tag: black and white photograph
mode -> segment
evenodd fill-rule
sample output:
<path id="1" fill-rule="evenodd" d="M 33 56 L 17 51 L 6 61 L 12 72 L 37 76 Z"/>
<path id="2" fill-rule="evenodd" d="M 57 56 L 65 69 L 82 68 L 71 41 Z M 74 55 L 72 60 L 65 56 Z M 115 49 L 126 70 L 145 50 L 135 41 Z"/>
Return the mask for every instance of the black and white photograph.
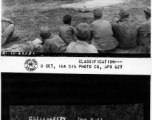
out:
<path id="1" fill-rule="evenodd" d="M 151 66 L 151 0 L 1 0 L 1 49 L 0 62 L 1 82 L 1 119 L 4 120 L 150 120 Z"/>
<path id="2" fill-rule="evenodd" d="M 2 119 L 13 120 L 150 120 L 150 76 L 136 75 L 129 75 L 131 76 L 123 75 L 90 75 L 84 74 L 80 75 L 70 74 L 45 74 L 11 73 L 2 73 Z"/>
<path id="3" fill-rule="evenodd" d="M 107 56 L 107 54 L 113 56 L 117 56 L 122 57 L 126 55 L 146 57 L 150 57 L 151 39 L 151 11 L 150 0 L 2 0 L 2 6 L 1 11 L 2 15 L 1 19 L 2 25 L 1 48 L 1 56 L 22 55 L 50 56 L 59 55 L 70 55 L 82 53 L 88 55 Z"/>

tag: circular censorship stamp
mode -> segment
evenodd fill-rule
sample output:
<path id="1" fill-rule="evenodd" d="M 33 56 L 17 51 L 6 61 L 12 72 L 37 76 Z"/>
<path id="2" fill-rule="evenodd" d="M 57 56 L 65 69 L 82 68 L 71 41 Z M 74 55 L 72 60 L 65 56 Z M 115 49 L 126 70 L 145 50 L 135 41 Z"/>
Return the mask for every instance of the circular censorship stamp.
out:
<path id="1" fill-rule="evenodd" d="M 30 71 L 34 71 L 38 68 L 38 64 L 36 60 L 34 59 L 29 59 L 25 61 L 24 65 L 26 70 Z"/>

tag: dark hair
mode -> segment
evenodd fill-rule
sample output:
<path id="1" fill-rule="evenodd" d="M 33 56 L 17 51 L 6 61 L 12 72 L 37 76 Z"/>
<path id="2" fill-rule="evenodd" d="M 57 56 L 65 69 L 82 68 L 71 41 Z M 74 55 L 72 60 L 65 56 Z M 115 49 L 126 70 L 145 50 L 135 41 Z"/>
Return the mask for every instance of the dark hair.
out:
<path id="1" fill-rule="evenodd" d="M 40 34 L 40 36 L 42 39 L 46 39 L 50 37 L 52 35 L 47 36 L 43 34 Z"/>
<path id="2" fill-rule="evenodd" d="M 94 14 L 94 19 L 100 19 L 102 17 L 96 16 Z"/>
<path id="3" fill-rule="evenodd" d="M 79 32 L 78 28 L 77 31 L 78 31 L 77 36 L 76 36 L 78 40 L 82 41 L 86 41 L 91 38 L 92 31 L 91 33 L 91 31 L 88 33 L 83 32 L 85 33 L 83 33 Z M 84 36 L 83 37 L 83 35 L 84 35 Z M 85 37 L 85 35 L 86 35 L 86 36 Z"/>
<path id="4" fill-rule="evenodd" d="M 93 11 L 94 17 L 94 19 L 99 19 L 103 16 L 102 11 L 101 9 L 97 9 Z"/>
<path id="5" fill-rule="evenodd" d="M 124 15 L 120 15 L 122 19 L 123 18 L 129 18 L 130 15 L 128 14 Z"/>
<path id="6" fill-rule="evenodd" d="M 72 16 L 68 14 L 64 16 L 63 19 L 63 23 L 66 24 L 71 24 Z"/>
<path id="7" fill-rule="evenodd" d="M 151 14 L 145 11 L 144 10 L 145 16 L 146 14 L 149 19 L 151 16 Z"/>
<path id="8" fill-rule="evenodd" d="M 89 37 L 83 38 L 78 35 L 77 34 L 77 39 L 81 41 L 86 41 L 88 38 Z"/>
<path id="9" fill-rule="evenodd" d="M 46 26 L 42 26 L 40 29 L 40 36 L 42 39 L 46 39 L 50 37 L 51 36 L 51 32 L 49 28 Z"/>

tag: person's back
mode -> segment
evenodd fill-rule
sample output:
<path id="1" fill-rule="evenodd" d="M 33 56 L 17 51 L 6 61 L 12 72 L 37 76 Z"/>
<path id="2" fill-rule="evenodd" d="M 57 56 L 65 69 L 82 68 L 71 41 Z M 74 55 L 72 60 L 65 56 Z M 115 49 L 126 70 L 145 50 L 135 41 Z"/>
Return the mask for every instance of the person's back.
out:
<path id="1" fill-rule="evenodd" d="M 64 53 L 67 47 L 67 46 L 59 36 L 55 35 L 55 36 L 52 37 L 52 35 L 50 38 L 46 39 L 43 45 L 43 52 L 46 53 Z"/>
<path id="2" fill-rule="evenodd" d="M 76 37 L 75 37 L 77 33 L 76 29 L 72 26 L 71 27 L 72 16 L 68 14 L 63 17 L 63 21 L 64 25 L 59 29 L 59 35 L 64 42 L 65 42 L 68 46 L 71 42 L 76 41 Z"/>
<path id="3" fill-rule="evenodd" d="M 90 26 L 92 30 L 93 38 L 91 43 L 96 47 L 99 52 L 107 51 L 112 50 L 118 46 L 118 42 L 117 41 L 113 36 L 112 26 L 111 26 L 110 22 L 102 19 L 102 12 L 99 8 L 99 11 L 98 9 L 94 11 L 94 17 L 95 21 L 90 25 L 92 26 Z"/>
<path id="4" fill-rule="evenodd" d="M 79 40 L 76 42 L 72 42 L 67 48 L 66 53 L 98 53 L 96 48 L 92 45 L 91 45 L 86 42 L 80 41 Z"/>
<path id="5" fill-rule="evenodd" d="M 62 39 L 67 45 L 74 41 L 76 41 L 75 37 L 73 36 L 76 34 L 75 30 L 76 32 L 75 28 L 69 25 L 66 25 L 62 26 L 59 30 L 59 35 Z"/>
<path id="6" fill-rule="evenodd" d="M 91 24 L 91 27 L 93 31 L 94 39 L 97 40 L 101 38 L 108 37 L 112 37 L 113 35 L 112 28 L 109 21 L 104 20 L 100 19 L 95 21 Z"/>
<path id="7" fill-rule="evenodd" d="M 117 34 L 118 38 L 118 40 L 120 44 L 119 44 L 121 48 L 134 48 L 136 46 L 137 32 L 137 28 L 136 23 L 131 21 L 128 19 L 123 19 L 122 22 L 120 22 L 115 25 L 113 25 L 114 32 Z"/>
<path id="8" fill-rule="evenodd" d="M 131 21 L 131 19 L 129 17 L 129 13 L 126 13 L 122 10 L 121 14 L 120 12 L 121 20 L 117 23 L 112 23 L 113 31 L 119 42 L 119 47 L 125 49 L 135 48 L 137 44 L 136 40 L 137 38 L 137 27 L 135 22 Z"/>
<path id="9" fill-rule="evenodd" d="M 151 18 L 150 20 L 151 16 L 151 14 L 150 10 L 151 12 L 150 8 L 148 8 L 144 10 L 145 16 L 147 20 L 147 22 L 145 22 L 138 28 L 138 32 L 137 41 L 139 45 L 143 46 L 146 50 L 147 53 L 150 53 L 150 45 L 151 31 Z"/>
<path id="10" fill-rule="evenodd" d="M 150 43 L 150 37 L 151 31 L 150 30 L 151 26 L 150 21 L 148 22 L 146 22 L 141 25 L 138 29 L 138 38 L 137 39 L 139 44 L 143 46 L 148 46 Z"/>
<path id="11" fill-rule="evenodd" d="M 96 47 L 92 45 L 88 43 L 90 43 L 91 35 L 91 30 L 88 24 L 86 23 L 80 23 L 77 27 L 77 35 L 78 41 L 74 42 L 71 42 L 68 46 L 66 52 L 67 53 L 98 53 Z"/>
<path id="12" fill-rule="evenodd" d="M 144 22 L 138 29 L 138 32 L 143 35 L 150 34 L 151 32 L 151 28 L 150 30 L 151 26 L 151 21 L 146 21 L 148 22 Z"/>
<path id="13" fill-rule="evenodd" d="M 113 36 L 112 28 L 109 21 L 104 20 L 100 19 L 95 21 L 91 24 L 91 28 L 93 33 L 93 38 L 92 43 L 98 50 L 99 51 L 104 51 L 114 49 L 118 44 L 118 43 L 114 37 Z"/>
<path id="14" fill-rule="evenodd" d="M 67 47 L 67 46 L 63 41 L 58 35 L 54 35 L 54 37 L 51 33 L 50 27 L 49 29 L 47 26 L 42 26 L 40 29 L 40 35 L 41 39 L 38 38 L 32 41 L 31 43 L 33 44 L 34 50 L 35 52 L 48 53 L 64 53 Z"/>

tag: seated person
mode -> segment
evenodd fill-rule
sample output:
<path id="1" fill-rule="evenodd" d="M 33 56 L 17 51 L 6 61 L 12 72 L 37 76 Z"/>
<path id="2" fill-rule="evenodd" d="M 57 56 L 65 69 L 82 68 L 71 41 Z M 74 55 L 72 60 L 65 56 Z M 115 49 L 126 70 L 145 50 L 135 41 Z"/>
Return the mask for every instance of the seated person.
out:
<path id="1" fill-rule="evenodd" d="M 75 42 L 71 42 L 67 48 L 66 53 L 98 53 L 96 48 L 94 48 L 96 47 L 90 44 L 92 42 L 90 41 L 91 35 L 91 30 L 88 24 L 84 23 L 80 23 L 77 27 L 77 37 L 79 39 Z"/>
<path id="2" fill-rule="evenodd" d="M 110 22 L 102 19 L 102 10 L 100 9 L 98 9 L 94 11 L 94 17 L 95 21 L 92 23 L 90 27 L 91 27 L 93 36 L 92 44 L 96 47 L 99 53 L 104 52 L 112 51 L 114 49 L 118 46 L 118 42 L 113 36 L 112 26 L 111 26 Z"/>
<path id="3" fill-rule="evenodd" d="M 72 41 L 76 41 L 76 37 L 75 37 L 77 33 L 75 28 L 72 26 L 71 27 L 71 22 L 72 18 L 71 15 L 67 15 L 69 14 L 65 15 L 63 18 L 63 22 L 64 24 L 59 30 L 59 35 L 66 44 L 69 45 Z"/>
<path id="4" fill-rule="evenodd" d="M 150 42 L 151 32 L 151 10 L 149 7 L 144 10 L 145 16 L 145 17 L 147 21 L 142 24 L 138 29 L 137 32 L 138 32 L 137 39 L 138 44 L 144 47 L 145 49 L 145 53 L 150 53 L 150 44 L 151 40 Z"/>
<path id="5" fill-rule="evenodd" d="M 122 49 L 132 49 L 136 47 L 137 43 L 136 38 L 137 40 L 137 28 L 136 23 L 132 21 L 129 17 L 129 13 L 125 10 L 124 9 L 120 9 L 120 14 L 119 12 L 120 18 L 120 20 L 116 22 L 111 23 L 111 24 L 113 28 L 114 36 L 116 36 L 116 38 L 119 42 L 119 47 Z"/>
<path id="6" fill-rule="evenodd" d="M 40 35 L 41 39 L 36 39 L 33 41 L 32 42 L 32 43 L 34 47 L 36 52 L 51 53 L 64 53 L 67 47 L 63 40 L 58 36 L 56 35 L 52 36 L 51 33 L 50 29 L 47 27 L 42 26 L 40 29 Z"/>
<path id="7" fill-rule="evenodd" d="M 14 32 L 14 22 L 11 20 L 6 18 L 2 18 L 1 20 L 2 24 L 2 35 L 1 44 L 3 47 L 4 42 L 5 44 L 7 40 L 8 41 L 9 38 L 12 37 L 12 36 Z M 6 22 L 9 23 L 9 26 L 5 28 L 5 24 Z"/>

